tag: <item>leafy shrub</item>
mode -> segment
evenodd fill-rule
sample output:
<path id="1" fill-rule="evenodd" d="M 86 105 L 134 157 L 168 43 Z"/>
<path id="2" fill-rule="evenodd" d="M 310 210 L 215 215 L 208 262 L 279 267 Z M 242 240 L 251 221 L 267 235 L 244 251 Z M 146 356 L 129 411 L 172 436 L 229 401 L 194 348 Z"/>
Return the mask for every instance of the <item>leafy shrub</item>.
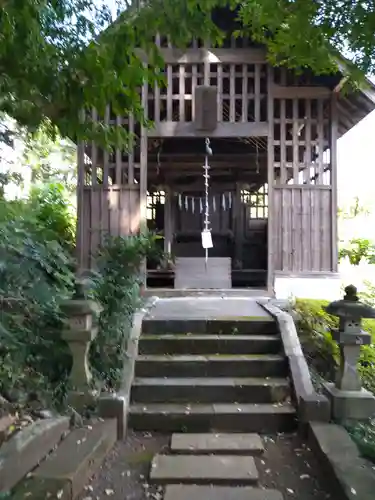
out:
<path id="1" fill-rule="evenodd" d="M 9 202 L 0 199 L 0 393 L 7 398 L 22 403 L 37 396 L 45 405 L 62 406 L 68 386 L 68 380 L 72 359 L 67 344 L 61 340 L 62 318 L 60 303 L 73 295 L 76 264 L 72 256 L 74 245 L 74 220 L 62 186 L 51 184 L 33 190 L 29 200 Z M 90 355 L 93 368 L 94 384 L 103 383 L 109 388 L 117 387 L 121 380 L 127 343 L 133 313 L 140 302 L 139 284 L 140 280 L 139 270 L 143 259 L 158 255 L 157 236 L 143 235 L 138 237 L 118 238 L 108 238 L 96 258 L 97 269 L 89 277 L 89 294 L 104 307 L 100 317 L 98 334 L 91 348 Z"/>
<path id="2" fill-rule="evenodd" d="M 131 326 L 132 317 L 135 310 L 140 304 L 140 290 L 141 280 L 139 272 L 143 260 L 158 254 L 157 237 L 149 235 L 109 238 L 99 253 L 97 260 L 97 270 L 91 276 L 93 298 L 97 300 L 103 307 L 103 311 L 100 316 L 99 323 L 99 332 L 91 347 L 90 358 L 93 369 L 97 379 L 104 382 L 108 388 L 118 387 L 121 381 L 125 359 L 124 358 Z"/>
<path id="3" fill-rule="evenodd" d="M 56 241 L 50 239 L 26 202 L 24 207 L 16 204 L 2 205 L 5 212 L 9 207 L 9 213 L 3 215 L 0 225 L 0 294 L 2 298 L 0 324 L 0 386 L 3 393 L 10 387 L 13 394 L 17 399 L 40 389 L 54 392 L 63 387 L 71 363 L 71 359 L 66 344 L 60 339 L 61 321 L 59 306 L 60 301 L 69 297 L 72 291 L 74 277 L 73 270 L 74 263 L 69 253 Z"/>
<path id="4" fill-rule="evenodd" d="M 325 312 L 323 307 L 329 304 L 327 301 L 308 300 L 297 299 L 295 305 L 295 310 L 297 314 L 297 326 L 299 333 L 302 346 L 306 357 L 310 365 L 322 376 L 330 380 L 334 377 L 334 373 L 339 359 L 339 353 L 337 345 L 332 339 L 331 330 L 338 327 L 338 323 L 337 318 L 332 317 Z"/>
<path id="5" fill-rule="evenodd" d="M 56 183 L 32 188 L 29 201 L 30 209 L 34 215 L 36 221 L 42 229 L 45 236 L 51 240 L 59 242 L 62 247 L 72 250 L 75 245 L 75 220 L 73 216 L 72 208 L 68 200 L 67 193 L 63 185 Z"/>
<path id="6" fill-rule="evenodd" d="M 375 263 L 375 247 L 374 243 L 367 239 L 355 238 L 349 241 L 347 247 L 340 248 L 339 253 L 339 259 L 340 261 L 347 257 L 348 257 L 350 264 L 357 266 L 364 258 L 371 264 Z"/>

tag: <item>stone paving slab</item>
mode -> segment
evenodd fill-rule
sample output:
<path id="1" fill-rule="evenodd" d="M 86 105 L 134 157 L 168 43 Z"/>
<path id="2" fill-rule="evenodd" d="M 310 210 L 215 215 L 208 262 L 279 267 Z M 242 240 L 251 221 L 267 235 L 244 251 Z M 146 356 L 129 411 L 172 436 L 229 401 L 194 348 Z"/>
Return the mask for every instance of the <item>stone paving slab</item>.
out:
<path id="1" fill-rule="evenodd" d="M 218 453 L 243 454 L 261 455 L 264 451 L 264 447 L 259 434 L 237 433 L 220 434 L 216 433 L 180 434 L 176 433 L 172 435 L 171 444 L 171 448 L 172 452 L 201 454 Z"/>
<path id="2" fill-rule="evenodd" d="M 259 475 L 253 457 L 246 456 L 224 455 L 197 456 L 185 455 L 174 456 L 162 455 L 156 455 L 152 462 L 150 476 L 151 481 L 162 484 L 232 484 L 237 485 L 257 483 Z"/>
<path id="3" fill-rule="evenodd" d="M 311 422 L 309 430 L 309 438 L 310 442 L 326 472 L 331 478 L 332 485 L 335 486 L 340 499 L 345 500 L 373 500 L 375 497 L 375 473 L 370 463 L 360 457 L 358 448 L 346 430 L 342 426 L 330 423 Z"/>
<path id="4" fill-rule="evenodd" d="M 217 319 L 234 320 L 244 318 L 251 320 L 272 318 L 257 302 L 257 298 L 241 297 L 179 297 L 175 298 L 165 298 L 157 300 L 154 307 L 148 313 L 145 319 Z"/>
<path id="5" fill-rule="evenodd" d="M 165 491 L 164 500 L 239 500 L 283 500 L 283 495 L 279 492 L 275 490 L 270 490 L 257 488 L 245 487 L 205 486 L 184 485 L 168 485 Z"/>
<path id="6" fill-rule="evenodd" d="M 107 419 L 95 423 L 91 426 L 75 429 L 68 435 L 51 455 L 38 467 L 17 487 L 15 499 L 28 498 L 32 500 L 41 500 L 45 498 L 50 498 L 49 493 L 59 491 L 58 499 L 62 500 L 72 500 L 80 493 L 86 482 L 101 464 L 103 460 L 115 443 L 117 436 L 117 423 L 115 419 Z"/>
<path id="7" fill-rule="evenodd" d="M 69 417 L 60 417 L 36 421 L 17 433 L 8 441 L 2 445 L 0 452 L 0 493 L 8 491 L 42 460 L 54 447 L 58 443 L 69 429 Z"/>

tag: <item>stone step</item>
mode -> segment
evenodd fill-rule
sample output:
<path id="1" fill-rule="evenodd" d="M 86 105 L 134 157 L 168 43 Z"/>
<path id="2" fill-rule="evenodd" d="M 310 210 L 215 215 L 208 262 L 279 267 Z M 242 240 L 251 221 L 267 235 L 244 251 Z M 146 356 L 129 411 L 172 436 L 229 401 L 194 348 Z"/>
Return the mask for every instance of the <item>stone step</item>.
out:
<path id="1" fill-rule="evenodd" d="M 264 454 L 264 446 L 260 437 L 258 434 L 238 433 L 200 433 L 196 434 L 174 433 L 171 439 L 171 451 L 175 453 L 192 454 L 198 455 L 201 454 L 231 454 L 258 456 Z"/>
<path id="2" fill-rule="evenodd" d="M 187 403 L 231 403 L 235 402 L 242 403 L 277 403 L 285 401 L 290 394 L 289 382 L 285 379 L 261 378 L 230 378 L 218 377 L 212 378 L 208 377 L 194 378 L 184 377 L 180 378 L 136 378 L 133 383 L 131 394 L 132 401 L 152 403 L 176 402 Z"/>
<path id="3" fill-rule="evenodd" d="M 146 334 L 163 334 L 167 333 L 184 334 L 189 331 L 201 334 L 246 334 L 250 335 L 255 334 L 274 334 L 278 333 L 278 328 L 274 319 L 266 316 L 260 317 L 248 316 L 250 317 L 237 317 L 232 318 L 207 320 L 203 319 L 151 319 L 147 318 L 143 321 L 142 328 L 142 332 Z"/>
<path id="4" fill-rule="evenodd" d="M 288 373 L 288 367 L 286 358 L 281 355 L 218 355 L 200 356 L 178 355 L 174 356 L 168 355 L 140 355 L 137 359 L 135 369 L 135 373 L 137 377 L 247 377 L 285 377 Z"/>
<path id="5" fill-rule="evenodd" d="M 11 498 L 15 500 L 22 500 L 26 498 L 33 500 L 39 500 L 50 498 L 73 499 L 82 491 L 87 481 L 97 470 L 105 457 L 114 445 L 117 439 L 117 421 L 113 419 L 107 419 L 103 421 L 98 421 L 89 426 L 73 430 L 62 442 L 48 458 L 44 461 L 19 484 Z"/>
<path id="6" fill-rule="evenodd" d="M 198 404 L 153 404 L 131 403 L 129 414 L 129 426 L 135 430 L 144 431 L 167 432 L 250 432 L 265 434 L 269 433 L 293 431 L 296 426 L 296 412 L 293 406 L 289 404 Z"/>
<path id="7" fill-rule="evenodd" d="M 193 334 L 178 335 L 170 334 L 168 335 L 141 335 L 138 348 L 140 354 L 189 354 L 193 355 L 206 354 L 278 354 L 281 350 L 282 344 L 280 336 L 276 335 L 211 335 L 205 334 L 201 335 Z"/>
<path id="8" fill-rule="evenodd" d="M 184 455 L 173 456 L 167 455 L 156 455 L 152 461 L 150 475 L 150 481 L 159 484 L 204 484 L 241 485 L 256 484 L 259 476 L 255 463 L 254 458 L 249 456 L 223 455 L 200 456 Z"/>
<path id="9" fill-rule="evenodd" d="M 168 485 L 165 489 L 164 500 L 190 500 L 194 499 L 199 500 L 283 500 L 283 495 L 278 490 L 265 489 L 250 487 L 238 487 L 194 485 Z"/>

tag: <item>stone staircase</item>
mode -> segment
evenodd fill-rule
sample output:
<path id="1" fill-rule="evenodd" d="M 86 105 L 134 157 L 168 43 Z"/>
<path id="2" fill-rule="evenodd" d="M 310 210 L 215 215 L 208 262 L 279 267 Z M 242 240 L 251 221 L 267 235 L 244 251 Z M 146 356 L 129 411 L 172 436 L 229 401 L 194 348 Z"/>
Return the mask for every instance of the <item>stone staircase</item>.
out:
<path id="1" fill-rule="evenodd" d="M 296 420 L 296 412 L 290 401 L 290 386 L 288 378 L 288 368 L 277 326 L 272 318 L 265 317 L 245 320 L 198 321 L 190 320 L 173 321 L 152 319 L 144 321 L 142 334 L 139 341 L 139 353 L 135 368 L 135 377 L 131 393 L 131 403 L 129 415 L 129 426 L 136 430 L 166 432 L 234 432 L 271 433 L 294 430 Z"/>

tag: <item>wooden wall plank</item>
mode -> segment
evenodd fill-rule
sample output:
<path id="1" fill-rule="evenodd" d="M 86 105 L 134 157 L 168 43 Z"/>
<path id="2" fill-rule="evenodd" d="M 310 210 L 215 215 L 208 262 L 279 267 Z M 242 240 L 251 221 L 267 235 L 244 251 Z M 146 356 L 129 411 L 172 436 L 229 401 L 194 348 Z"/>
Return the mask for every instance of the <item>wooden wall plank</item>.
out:
<path id="1" fill-rule="evenodd" d="M 91 204 L 90 217 L 90 222 L 89 227 L 91 235 L 90 236 L 90 246 L 89 250 L 90 254 L 90 264 L 92 264 L 93 260 L 98 249 L 101 243 L 101 233 L 103 222 L 102 223 L 101 202 L 101 190 L 92 190 L 94 189 L 88 191 L 91 195 L 90 204 Z"/>
<path id="2" fill-rule="evenodd" d="M 275 238 L 275 254 L 274 263 L 276 271 L 295 273 L 315 271 L 320 272 L 328 272 L 332 270 L 330 238 L 332 233 L 331 220 L 324 216 L 331 205 L 331 189 L 317 189 L 313 186 L 308 189 L 297 186 L 285 188 L 276 185 L 273 200 L 274 204 Z"/>
<path id="3" fill-rule="evenodd" d="M 119 199 L 119 190 L 110 190 L 108 193 L 108 198 L 109 220 L 109 234 L 116 237 L 120 235 L 120 227 L 119 222 L 120 218 Z"/>
<path id="4" fill-rule="evenodd" d="M 320 248 L 321 254 L 320 271 L 332 271 L 332 233 L 330 212 L 331 204 L 331 192 L 327 190 L 323 191 L 320 191 L 321 205 L 321 237 Z"/>
<path id="5" fill-rule="evenodd" d="M 301 193 L 302 205 L 301 209 L 302 211 L 302 228 L 301 232 L 302 256 L 302 270 L 307 271 L 312 269 L 312 259 L 311 250 L 312 246 L 311 219 L 310 209 L 311 207 L 311 189 L 301 189 Z"/>
<path id="6" fill-rule="evenodd" d="M 260 91 L 261 75 L 260 66 L 259 64 L 255 64 L 254 87 L 254 97 L 255 101 L 254 108 L 254 116 L 255 122 L 259 122 L 260 120 Z"/>
<path id="7" fill-rule="evenodd" d="M 130 113 L 129 118 L 129 127 L 130 141 L 128 155 L 128 169 L 126 179 L 129 184 L 133 184 L 134 182 L 134 144 L 135 140 L 134 135 L 134 115 Z M 121 178 L 120 178 L 118 182 L 120 184 L 124 184 L 125 180 Z"/>
<path id="8" fill-rule="evenodd" d="M 242 122 L 247 122 L 248 118 L 248 70 L 247 72 L 248 65 L 243 63 L 242 68 Z"/>
<path id="9" fill-rule="evenodd" d="M 304 182 L 309 185 L 310 181 L 311 173 L 310 174 L 311 166 L 312 151 L 311 142 L 311 100 L 306 98 L 305 103 L 305 113 L 306 117 L 305 124 L 306 129 L 305 132 L 305 159 L 304 157 L 305 163 L 304 178 Z"/>
<path id="10" fill-rule="evenodd" d="M 109 152 L 108 148 L 105 148 L 103 154 L 103 186 L 108 186 L 109 180 Z M 105 111 L 104 122 L 105 126 L 109 126 L 110 112 L 110 107 L 111 106 L 107 105 Z"/>
<path id="11" fill-rule="evenodd" d="M 207 48 L 194 48 L 188 49 L 166 48 L 161 48 L 160 53 L 166 64 L 203 64 L 207 61 L 213 64 L 241 64 L 245 62 L 249 64 L 262 63 L 266 63 L 266 52 L 264 49 L 242 48 Z M 136 53 L 146 64 L 148 58 L 143 49 L 136 49 Z"/>
<path id="12" fill-rule="evenodd" d="M 218 122 L 222 122 L 223 120 L 223 69 L 221 64 L 219 64 L 217 70 L 217 86 L 218 90 L 217 94 L 218 98 L 217 113 L 217 118 Z"/>
<path id="13" fill-rule="evenodd" d="M 294 98 L 292 102 L 293 124 L 292 132 L 293 148 L 293 184 L 299 184 L 299 135 L 298 137 L 299 131 L 298 108 L 298 100 Z"/>
<path id="14" fill-rule="evenodd" d="M 168 64 L 167 69 L 167 88 L 166 86 L 167 94 L 167 121 L 173 122 L 173 112 L 172 95 L 173 91 L 172 70 L 172 66 Z M 146 85 L 145 83 L 144 86 Z"/>
<path id="15" fill-rule="evenodd" d="M 140 199 L 139 190 L 131 186 L 127 186 L 123 187 L 119 186 L 96 189 L 89 187 L 85 188 L 83 194 L 83 216 L 82 214 L 83 228 L 82 236 L 84 246 L 84 250 L 82 258 L 82 268 L 87 269 L 93 266 L 95 256 L 100 246 L 104 241 L 106 233 L 112 236 L 125 236 L 138 233 L 140 229 Z"/>
<path id="16" fill-rule="evenodd" d="M 266 122 L 231 123 L 225 122 L 219 123 L 214 131 L 210 132 L 210 137 L 268 137 L 268 123 Z M 205 137 L 208 133 L 205 131 L 196 130 L 194 122 L 179 122 L 167 121 L 157 124 L 155 123 L 153 128 L 148 130 L 148 137 Z"/>
<path id="17" fill-rule="evenodd" d="M 235 68 L 233 64 L 231 64 L 230 67 L 230 96 L 229 109 L 230 107 L 229 114 L 229 120 L 232 124 L 236 121 L 235 104 Z"/>
<path id="18" fill-rule="evenodd" d="M 323 106 L 324 102 L 320 99 L 318 102 L 318 154 L 319 152 L 318 161 L 318 176 L 315 182 L 317 184 L 324 184 L 324 171 L 323 158 L 325 142 L 324 132 L 323 113 Z"/>
<path id="19" fill-rule="evenodd" d="M 316 99 L 329 98 L 331 95 L 331 89 L 324 87 L 292 86 L 275 85 L 272 91 L 275 99 Z"/>

